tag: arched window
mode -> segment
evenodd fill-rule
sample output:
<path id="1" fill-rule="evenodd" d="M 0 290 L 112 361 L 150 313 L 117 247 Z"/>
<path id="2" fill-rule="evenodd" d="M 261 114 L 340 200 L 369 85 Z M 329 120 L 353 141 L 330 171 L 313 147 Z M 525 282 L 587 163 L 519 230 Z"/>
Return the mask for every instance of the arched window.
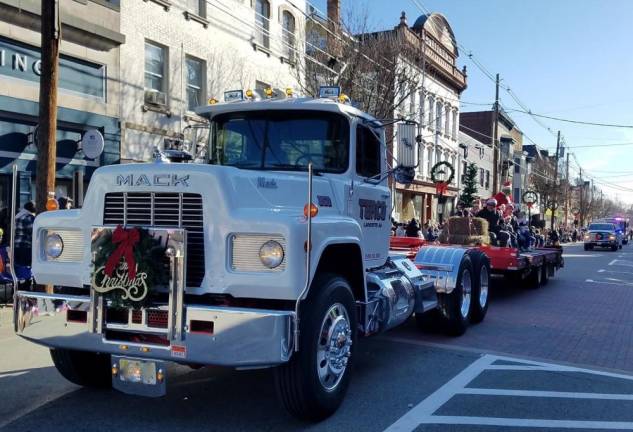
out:
<path id="1" fill-rule="evenodd" d="M 270 48 L 270 37 L 269 33 L 270 29 L 270 4 L 268 0 L 256 0 L 255 7 L 255 16 L 257 39 L 257 43 L 264 47 L 268 49 Z"/>
<path id="2" fill-rule="evenodd" d="M 282 16 L 282 33 L 283 49 L 286 54 L 286 58 L 291 62 L 294 62 L 295 58 L 295 38 L 296 24 L 295 17 L 288 11 L 283 11 Z"/>

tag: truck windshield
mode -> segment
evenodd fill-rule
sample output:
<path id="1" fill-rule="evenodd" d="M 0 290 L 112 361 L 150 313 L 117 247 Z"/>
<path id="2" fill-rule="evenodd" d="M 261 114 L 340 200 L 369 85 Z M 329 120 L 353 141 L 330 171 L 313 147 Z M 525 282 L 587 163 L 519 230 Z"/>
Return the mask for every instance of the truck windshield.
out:
<path id="1" fill-rule="evenodd" d="M 341 173 L 347 171 L 349 155 L 349 123 L 343 115 L 319 111 L 307 111 L 270 110 L 221 114 L 214 117 L 212 126 L 210 163 L 249 169 L 305 171 L 311 161 L 315 170 L 322 172 Z"/>
<path id="2" fill-rule="evenodd" d="M 590 224 L 588 228 L 590 230 L 614 231 L 616 227 L 612 224 L 608 224 L 604 223 L 606 224 Z"/>

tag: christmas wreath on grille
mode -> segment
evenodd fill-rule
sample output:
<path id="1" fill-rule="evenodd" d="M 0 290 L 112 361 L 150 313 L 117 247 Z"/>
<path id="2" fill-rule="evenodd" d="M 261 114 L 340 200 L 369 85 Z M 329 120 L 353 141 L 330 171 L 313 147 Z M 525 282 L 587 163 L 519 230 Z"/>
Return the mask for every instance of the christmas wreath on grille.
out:
<path id="1" fill-rule="evenodd" d="M 165 248 L 158 239 L 152 236 L 147 229 L 135 228 L 126 229 L 119 225 L 115 230 L 105 229 L 97 233 L 93 241 L 93 261 L 92 288 L 107 299 L 109 307 L 120 308 L 132 308 L 137 309 L 148 305 L 151 289 L 157 285 L 163 285 L 168 283 L 169 277 L 164 259 Z"/>
<path id="2" fill-rule="evenodd" d="M 455 170 L 451 163 L 447 161 L 440 161 L 435 164 L 431 169 L 430 176 L 431 174 L 431 180 L 436 186 L 437 193 L 442 196 L 446 191 L 449 184 L 453 181 L 455 174 Z M 444 174 L 445 179 L 438 179 L 438 175 Z M 447 172 L 448 174 L 448 178 L 446 178 Z"/>

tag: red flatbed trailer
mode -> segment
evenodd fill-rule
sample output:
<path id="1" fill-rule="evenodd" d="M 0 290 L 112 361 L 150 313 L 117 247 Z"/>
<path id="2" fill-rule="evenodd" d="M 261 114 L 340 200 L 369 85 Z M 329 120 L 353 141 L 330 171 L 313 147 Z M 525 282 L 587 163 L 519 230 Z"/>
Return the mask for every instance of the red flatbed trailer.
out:
<path id="1" fill-rule="evenodd" d="M 527 286 L 535 288 L 546 283 L 550 277 L 554 276 L 556 271 L 564 266 L 564 260 L 562 256 L 562 248 L 538 248 L 524 253 L 515 248 L 482 245 L 476 247 L 489 258 L 492 276 L 505 277 L 514 282 L 526 281 Z M 391 253 L 404 254 L 415 263 L 415 258 L 419 249 L 428 244 L 437 245 L 420 238 L 406 237 L 391 237 L 390 242 Z"/>

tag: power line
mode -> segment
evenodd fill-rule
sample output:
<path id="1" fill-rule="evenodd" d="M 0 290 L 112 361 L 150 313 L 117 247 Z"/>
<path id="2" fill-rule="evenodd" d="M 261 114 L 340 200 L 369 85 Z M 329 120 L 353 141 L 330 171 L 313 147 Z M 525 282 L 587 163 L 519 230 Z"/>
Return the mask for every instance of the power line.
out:
<path id="1" fill-rule="evenodd" d="M 534 113 L 530 110 L 526 110 L 524 106 L 522 110 L 517 109 L 513 111 L 515 111 L 527 114 L 531 116 L 550 119 L 551 120 L 583 125 L 605 127 L 620 128 L 624 128 L 633 129 L 633 125 L 614 124 L 584 121 L 574 120 Z"/>

